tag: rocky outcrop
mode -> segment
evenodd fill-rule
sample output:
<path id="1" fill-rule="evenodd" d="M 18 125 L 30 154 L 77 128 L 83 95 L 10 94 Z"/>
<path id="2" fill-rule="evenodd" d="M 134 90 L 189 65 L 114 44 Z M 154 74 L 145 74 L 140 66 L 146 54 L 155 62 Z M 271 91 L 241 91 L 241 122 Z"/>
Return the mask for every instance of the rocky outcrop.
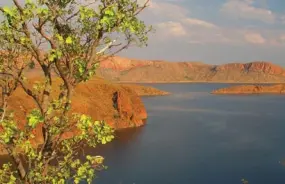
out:
<path id="1" fill-rule="evenodd" d="M 147 95 L 147 93 L 141 94 L 136 94 L 141 90 L 145 88 L 137 85 L 130 85 L 116 84 L 100 79 L 95 79 L 85 83 L 81 84 L 75 89 L 72 101 L 72 112 L 83 113 L 91 116 L 95 120 L 104 120 L 111 126 L 117 130 L 132 127 L 138 127 L 144 125 L 147 117 L 147 113 L 140 96 Z M 31 109 L 35 108 L 35 105 L 32 99 L 19 88 L 9 100 L 9 108 L 15 111 L 15 117 L 19 122 L 21 127 L 26 124 L 25 118 Z M 42 142 L 41 126 L 39 125 L 34 133 L 36 137 L 35 142 Z M 65 134 L 64 137 L 67 138 L 73 136 L 76 131 L 72 131 Z M 54 80 L 54 85 L 57 86 L 58 82 Z M 136 91 L 131 88 L 135 87 Z M 55 94 L 58 90 L 54 90 Z"/>
<path id="2" fill-rule="evenodd" d="M 246 63 L 232 63 L 221 65 L 210 65 L 199 62 L 176 62 L 139 60 L 133 59 L 123 58 L 116 56 L 100 63 L 99 75 L 107 79 L 120 82 L 222 82 L 259 83 L 276 83 L 285 82 L 285 69 L 277 65 L 275 65 L 269 62 L 261 61 Z"/>
<path id="3" fill-rule="evenodd" d="M 223 65 L 217 66 L 216 66 L 215 70 L 218 71 L 225 71 L 238 70 L 242 72 L 258 72 L 266 74 L 281 75 L 285 76 L 285 70 L 281 67 L 268 62 L 260 61 L 255 61 L 257 62 L 252 62 L 244 64 L 240 63 L 231 63 Z"/>
<path id="4" fill-rule="evenodd" d="M 145 121 L 143 121 L 147 118 L 147 114 L 145 108 L 142 108 L 138 106 L 136 106 L 136 104 L 140 104 L 140 106 L 143 106 L 139 97 L 138 96 L 134 96 L 131 98 L 127 95 L 121 91 L 117 91 L 113 93 L 113 99 L 112 97 L 113 102 L 113 106 L 115 110 L 114 117 L 113 119 L 108 121 L 111 126 L 117 129 L 142 126 L 143 125 Z"/>
<path id="5" fill-rule="evenodd" d="M 225 88 L 223 88 L 212 91 L 212 94 L 285 94 L 285 84 L 279 84 L 277 85 L 243 85 L 233 86 Z"/>

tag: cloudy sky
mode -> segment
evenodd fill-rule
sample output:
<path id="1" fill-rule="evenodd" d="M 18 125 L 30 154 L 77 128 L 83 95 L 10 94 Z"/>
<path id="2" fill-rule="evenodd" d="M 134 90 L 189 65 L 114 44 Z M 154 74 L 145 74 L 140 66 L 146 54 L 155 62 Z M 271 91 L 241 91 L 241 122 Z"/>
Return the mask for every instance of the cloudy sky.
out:
<path id="1" fill-rule="evenodd" d="M 257 60 L 270 61 L 285 66 L 285 0 L 152 0 L 149 7 L 141 16 L 144 21 L 148 24 L 152 24 L 155 28 L 156 32 L 150 36 L 149 47 L 141 49 L 132 48 L 121 54 L 128 57 L 146 59 L 162 59 L 172 61 L 203 61 L 207 63 L 214 63 L 216 64 L 230 62 L 245 62 Z"/>
<path id="2" fill-rule="evenodd" d="M 231 62 L 270 61 L 285 66 L 285 0 L 151 0 L 150 5 L 140 16 L 147 24 L 155 26 L 156 32 L 150 35 L 149 47 L 143 48 L 131 48 L 120 54 L 123 56 L 142 59 L 160 59 L 172 61 L 200 61 L 217 64 Z M 0 5 L 8 5 L 12 0 L 0 0 Z M 145 2 L 145 0 L 137 0 L 141 2 Z"/>

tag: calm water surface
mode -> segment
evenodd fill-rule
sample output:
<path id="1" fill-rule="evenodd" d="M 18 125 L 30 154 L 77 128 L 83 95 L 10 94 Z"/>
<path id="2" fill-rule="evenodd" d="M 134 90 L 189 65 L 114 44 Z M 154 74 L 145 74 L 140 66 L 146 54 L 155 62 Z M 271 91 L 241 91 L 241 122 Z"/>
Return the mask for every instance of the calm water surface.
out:
<path id="1" fill-rule="evenodd" d="M 243 177 L 249 180 L 249 184 L 285 184 L 285 166 L 282 165 L 282 161 L 285 157 L 285 96 L 272 95 L 228 96 L 212 95 L 208 93 L 213 89 L 228 86 L 224 84 L 158 84 L 152 86 L 174 93 L 170 96 L 144 98 L 144 102 L 149 114 L 147 125 L 141 128 L 126 131 L 118 134 L 118 139 L 98 151 L 106 157 L 106 163 L 109 167 L 108 171 L 101 172 L 94 183 L 101 184 L 240 184 Z"/>

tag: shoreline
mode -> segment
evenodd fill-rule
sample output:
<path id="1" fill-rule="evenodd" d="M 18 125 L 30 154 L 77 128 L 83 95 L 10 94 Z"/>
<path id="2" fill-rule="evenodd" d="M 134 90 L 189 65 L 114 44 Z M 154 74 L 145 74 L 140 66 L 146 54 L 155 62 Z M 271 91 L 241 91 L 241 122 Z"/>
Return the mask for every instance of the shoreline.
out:
<path id="1" fill-rule="evenodd" d="M 285 80 L 284 82 L 243 82 L 225 81 L 154 81 L 156 82 L 148 81 L 139 82 L 129 81 L 113 81 L 114 83 L 123 84 L 172 84 L 189 83 L 196 83 L 200 84 L 204 83 L 215 84 L 285 84 Z"/>
<path id="2" fill-rule="evenodd" d="M 253 93 L 249 92 L 225 92 L 226 93 L 218 92 L 212 92 L 209 94 L 218 95 L 230 95 L 241 96 L 256 95 L 278 95 L 282 96 L 285 95 L 285 93 L 275 92 L 251 92 Z"/>

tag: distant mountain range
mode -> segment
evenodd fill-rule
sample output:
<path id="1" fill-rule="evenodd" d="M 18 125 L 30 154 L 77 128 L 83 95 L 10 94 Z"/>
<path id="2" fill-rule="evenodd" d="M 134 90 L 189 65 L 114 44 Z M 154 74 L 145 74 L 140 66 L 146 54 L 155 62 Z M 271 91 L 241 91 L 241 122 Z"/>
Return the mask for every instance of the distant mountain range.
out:
<path id="1" fill-rule="evenodd" d="M 229 83 L 233 82 L 248 83 L 285 83 L 285 68 L 271 63 L 270 62 L 258 61 L 246 63 L 232 63 L 220 65 L 211 65 L 200 62 L 173 62 L 153 60 L 141 60 L 124 58 L 116 56 L 102 62 L 98 71 L 98 75 L 106 79 L 119 82 L 151 82 L 156 83 L 161 82 L 165 83 L 170 82 L 224 82 Z"/>

